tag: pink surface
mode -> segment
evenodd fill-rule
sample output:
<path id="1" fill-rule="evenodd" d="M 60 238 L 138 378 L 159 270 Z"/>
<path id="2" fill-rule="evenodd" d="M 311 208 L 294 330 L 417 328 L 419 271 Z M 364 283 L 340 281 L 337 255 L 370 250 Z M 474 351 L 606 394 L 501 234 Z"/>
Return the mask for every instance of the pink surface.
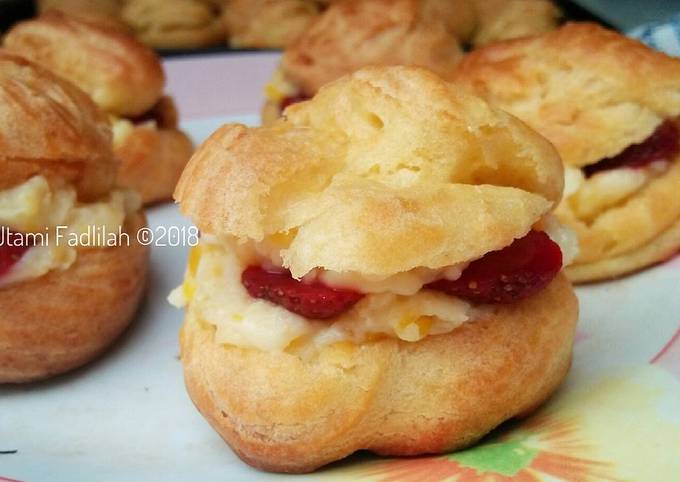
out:
<path id="1" fill-rule="evenodd" d="M 164 61 L 167 79 L 166 92 L 175 98 L 182 120 L 192 120 L 213 117 L 246 115 L 259 113 L 263 100 L 263 89 L 279 61 L 280 53 L 260 52 L 259 53 L 215 54 L 169 59 Z"/>
<path id="2" fill-rule="evenodd" d="M 667 262 L 668 266 L 671 267 L 676 268 L 680 268 L 680 252 L 671 257 Z"/>
<path id="3" fill-rule="evenodd" d="M 577 328 L 574 338 L 574 343 L 576 344 L 581 342 L 590 338 L 590 334 L 580 328 Z"/>
<path id="4" fill-rule="evenodd" d="M 655 357 L 651 361 L 651 363 L 661 366 L 673 374 L 680 380 L 680 329 L 679 327 L 674 335 Z"/>

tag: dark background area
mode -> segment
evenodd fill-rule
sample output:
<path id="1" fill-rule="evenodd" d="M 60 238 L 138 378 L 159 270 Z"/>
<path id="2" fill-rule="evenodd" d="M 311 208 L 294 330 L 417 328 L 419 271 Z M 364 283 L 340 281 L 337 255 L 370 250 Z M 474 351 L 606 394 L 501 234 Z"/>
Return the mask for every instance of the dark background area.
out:
<path id="1" fill-rule="evenodd" d="M 567 20 L 582 21 L 595 21 L 611 28 L 626 30 L 636 25 L 654 20 L 662 20 L 668 17 L 672 12 L 680 12 L 680 0 L 553 0 L 563 11 Z M 33 0 L 0 0 L 0 33 L 4 31 L 17 21 L 30 18 L 35 14 Z M 226 52 L 231 50 L 225 45 L 199 51 L 202 53 L 209 52 Z M 166 56 L 191 54 L 197 51 L 165 51 L 160 53 Z"/>
<path id="2" fill-rule="evenodd" d="M 10 27 L 13 23 L 19 20 L 29 18 L 35 15 L 33 1 L 29 0 L 0 0 L 0 31 L 3 31 Z M 575 20 L 592 20 L 603 21 L 597 17 L 579 5 L 568 0 L 552 0 L 559 5 L 565 13 L 567 18 Z"/>
<path id="3" fill-rule="evenodd" d="M 14 22 L 18 20 L 32 17 L 34 14 L 34 8 L 33 1 L 29 0 L 0 0 L 0 32 L 4 31 L 11 26 Z"/>

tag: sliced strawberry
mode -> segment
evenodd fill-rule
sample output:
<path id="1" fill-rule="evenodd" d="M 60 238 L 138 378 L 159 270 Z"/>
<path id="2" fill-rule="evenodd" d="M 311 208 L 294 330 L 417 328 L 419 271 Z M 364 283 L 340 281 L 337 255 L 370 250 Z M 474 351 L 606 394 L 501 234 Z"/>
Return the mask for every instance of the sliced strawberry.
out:
<path id="1" fill-rule="evenodd" d="M 601 171 L 619 168 L 642 168 L 656 161 L 665 160 L 671 161 L 680 151 L 680 137 L 677 126 L 673 121 L 666 120 L 642 143 L 629 146 L 621 153 L 613 157 L 604 159 L 594 164 L 586 166 L 583 169 L 585 176 L 589 177 Z"/>
<path id="2" fill-rule="evenodd" d="M 562 267 L 562 254 L 558 245 L 543 232 L 532 231 L 524 237 L 516 240 L 510 245 L 498 251 L 491 252 L 470 264 L 463 272 L 461 277 L 454 281 L 443 279 L 427 284 L 426 288 L 437 290 L 477 303 L 509 303 L 528 297 L 545 287 L 556 275 Z"/>
<path id="3" fill-rule="evenodd" d="M 13 232 L 6 228 L 1 228 L 4 229 L 4 233 L 0 238 L 2 240 L 2 244 L 0 244 L 0 276 L 5 274 L 20 260 L 27 250 L 31 247 L 24 236 L 19 233 Z"/>
<path id="4" fill-rule="evenodd" d="M 303 94 L 298 94 L 296 95 L 284 97 L 281 101 L 280 108 L 281 112 L 282 111 L 289 106 L 309 99 L 309 97 Z"/>
<path id="5" fill-rule="evenodd" d="M 443 279 L 427 284 L 426 288 L 437 290 L 477 303 L 510 303 L 529 296 L 544 288 L 560 271 L 562 264 L 562 254 L 559 246 L 543 232 L 532 231 L 524 237 L 515 241 L 509 246 L 501 250 L 489 253 L 482 258 L 471 263 L 459 279 L 454 281 Z M 359 301 L 364 295 L 353 290 L 332 288 L 318 282 L 310 283 L 295 280 L 288 271 L 269 271 L 259 266 L 250 266 L 241 275 L 242 284 L 252 297 L 267 300 L 292 312 L 311 319 L 326 319 L 342 314 Z"/>
<path id="6" fill-rule="evenodd" d="M 264 299 L 280 306 L 292 312 L 310 319 L 325 319 L 334 317 L 348 310 L 365 295 L 352 290 L 331 288 L 319 282 L 307 283 L 294 279 L 288 271 L 268 271 L 259 266 L 250 266 L 242 274 L 242 283 L 251 297 Z"/>

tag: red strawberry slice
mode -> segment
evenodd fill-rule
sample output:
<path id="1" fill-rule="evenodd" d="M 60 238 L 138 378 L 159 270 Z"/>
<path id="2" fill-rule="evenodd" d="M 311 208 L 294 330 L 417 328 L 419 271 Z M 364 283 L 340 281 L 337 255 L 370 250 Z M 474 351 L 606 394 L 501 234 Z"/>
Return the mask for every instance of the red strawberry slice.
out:
<path id="1" fill-rule="evenodd" d="M 242 274 L 242 284 L 252 297 L 267 300 L 301 316 L 312 319 L 327 319 L 339 315 L 348 310 L 365 295 L 352 290 L 332 288 L 318 282 L 310 283 L 310 284 L 294 279 L 288 271 L 268 271 L 259 266 L 250 266 Z"/>
<path id="2" fill-rule="evenodd" d="M 287 107 L 294 104 L 304 101 L 309 100 L 309 97 L 303 94 L 299 94 L 285 97 L 281 100 L 280 109 L 282 111 Z"/>
<path id="3" fill-rule="evenodd" d="M 656 161 L 663 160 L 671 161 L 680 151 L 680 137 L 677 126 L 673 121 L 666 120 L 642 143 L 629 146 L 621 153 L 613 157 L 604 159 L 594 164 L 586 166 L 583 169 L 585 176 L 589 177 L 601 171 L 625 167 L 630 168 L 642 168 Z"/>
<path id="4" fill-rule="evenodd" d="M 524 237 L 516 240 L 510 245 L 498 251 L 488 253 L 483 257 L 471 263 L 463 272 L 461 277 L 454 281 L 443 279 L 427 284 L 426 288 L 437 290 L 477 303 L 510 303 L 527 297 L 541 290 L 553 279 L 562 267 L 562 254 L 558 245 L 550 239 L 546 232 L 532 231 Z"/>
<path id="5" fill-rule="evenodd" d="M 27 241 L 27 239 L 19 233 L 15 233 L 6 228 L 1 228 L 5 231 L 0 238 L 2 240 L 2 244 L 0 244 L 0 276 L 6 274 L 21 258 L 25 253 L 31 247 Z"/>
<path id="6" fill-rule="evenodd" d="M 543 232 L 532 231 L 524 237 L 515 241 L 509 246 L 501 250 L 489 253 L 482 258 L 471 263 L 459 279 L 454 281 L 443 279 L 427 284 L 426 288 L 437 290 L 477 303 L 510 303 L 527 297 L 541 290 L 557 275 L 562 265 L 562 254 L 558 245 Z M 310 283 L 295 280 L 288 271 L 269 271 L 259 266 L 250 266 L 242 274 L 242 284 L 252 297 L 267 300 L 292 312 L 311 319 L 327 319 L 341 314 L 349 309 L 365 295 L 352 290 L 332 288 L 318 282 Z"/>

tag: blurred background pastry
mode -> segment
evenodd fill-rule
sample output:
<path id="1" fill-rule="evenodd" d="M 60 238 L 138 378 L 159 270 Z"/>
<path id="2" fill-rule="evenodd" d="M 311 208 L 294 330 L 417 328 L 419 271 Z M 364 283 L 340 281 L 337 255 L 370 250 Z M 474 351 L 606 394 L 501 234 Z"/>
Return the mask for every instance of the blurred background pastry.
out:
<path id="1" fill-rule="evenodd" d="M 108 347 L 128 325 L 137 309 L 144 289 L 148 262 L 148 247 L 137 244 L 135 232 L 146 224 L 138 195 L 132 191 L 114 188 L 118 164 L 111 147 L 112 134 L 108 120 L 84 92 L 54 74 L 0 49 L 0 383 L 34 381 L 73 369 L 91 360 Z"/>
<path id="2" fill-rule="evenodd" d="M 38 16 L 51 10 L 57 10 L 67 14 L 73 16 L 94 22 L 98 22 L 111 27 L 129 31 L 129 27 L 122 21 L 121 12 L 124 0 L 35 0 L 36 10 Z"/>
<path id="3" fill-rule="evenodd" d="M 523 123 L 421 68 L 369 67 L 324 86 L 312 100 L 289 106 L 286 116 L 269 127 L 251 128 L 236 124 L 223 125 L 200 148 L 186 168 L 175 194 L 183 213 L 191 217 L 203 235 L 191 253 L 183 285 L 171 294 L 171 301 L 187 310 L 180 344 L 187 388 L 199 411 L 244 461 L 261 469 L 286 472 L 307 472 L 364 448 L 386 456 L 438 453 L 469 445 L 507 419 L 534 411 L 563 381 L 570 364 L 578 304 L 570 284 L 560 272 L 575 254 L 574 238 L 550 214 L 562 195 L 562 164 L 553 146 Z"/>
<path id="4" fill-rule="evenodd" d="M 472 39 L 472 44 L 476 47 L 498 41 L 544 33 L 554 30 L 559 26 L 562 14 L 559 8 L 549 0 L 470 0 L 476 9 L 477 17 L 477 26 Z"/>
<path id="5" fill-rule="evenodd" d="M 284 49 L 309 28 L 315 19 L 330 6 L 348 2 L 361 4 L 361 0 L 36 0 L 38 14 L 55 9 L 71 15 L 133 32 L 141 41 L 155 48 L 167 50 L 198 49 L 226 44 L 233 48 Z M 546 32 L 557 28 L 561 19 L 561 10 L 550 0 L 418 0 L 421 17 L 428 22 L 435 21 L 443 23 L 447 31 L 456 37 L 467 48 L 502 40 Z M 399 0 L 384 0 L 382 11 L 373 13 L 378 16 L 387 16 L 390 9 L 400 9 Z"/>
<path id="6" fill-rule="evenodd" d="M 320 3 L 313 0 L 226 0 L 223 18 L 229 37 L 229 43 L 232 47 L 241 48 L 284 48 L 298 37 L 320 13 L 321 9 Z"/>
<path id="7" fill-rule="evenodd" d="M 6 36 L 4 42 L 5 48 L 33 60 L 72 82 L 88 93 L 99 107 L 110 114 L 114 135 L 114 151 L 121 159 L 119 182 L 138 191 L 146 203 L 168 200 L 181 173 L 193 150 L 192 141 L 178 128 L 178 116 L 172 99 L 163 95 L 164 76 L 160 60 L 154 52 L 129 35 L 99 24 L 69 16 L 60 12 L 49 12 L 39 18 L 17 24 Z"/>
<path id="8" fill-rule="evenodd" d="M 221 20 L 221 6 L 219 2 L 207 0 L 126 0 L 121 13 L 122 18 L 132 29 L 137 38 L 147 45 L 161 49 L 189 49 L 207 47 L 225 43 L 226 34 L 224 26 Z"/>
<path id="9" fill-rule="evenodd" d="M 314 95 L 321 86 L 365 66 L 378 65 L 409 65 L 426 67 L 444 78 L 450 78 L 457 62 L 464 56 L 459 40 L 450 30 L 451 26 L 425 8 L 430 2 L 417 0 L 345 0 L 331 5 L 299 38 L 284 51 L 280 66 L 266 90 L 266 102 L 262 112 L 262 121 L 266 124 L 277 118 L 286 106 Z"/>
<path id="10" fill-rule="evenodd" d="M 459 39 L 461 43 L 468 43 L 479 25 L 477 10 L 473 0 L 420 0 L 422 16 L 429 22 L 439 21 L 443 22 L 447 30 Z"/>
<path id="11" fill-rule="evenodd" d="M 566 165 L 566 182 L 565 198 L 556 212 L 562 220 L 572 226 L 580 237 L 581 253 L 566 273 L 577 282 L 600 280 L 626 274 L 666 259 L 680 248 L 680 139 L 678 128 L 680 109 L 680 59 L 657 52 L 632 39 L 594 24 L 568 24 L 557 31 L 536 37 L 497 43 L 472 52 L 459 66 L 455 82 L 470 89 L 495 105 L 517 116 L 554 143 Z"/>

